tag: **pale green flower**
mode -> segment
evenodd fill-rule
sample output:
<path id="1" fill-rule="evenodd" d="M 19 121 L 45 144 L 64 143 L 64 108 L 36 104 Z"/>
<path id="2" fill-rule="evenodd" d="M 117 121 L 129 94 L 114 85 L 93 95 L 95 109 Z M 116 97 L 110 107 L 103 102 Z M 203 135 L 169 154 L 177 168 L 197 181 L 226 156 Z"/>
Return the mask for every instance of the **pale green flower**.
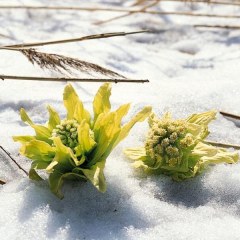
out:
<path id="1" fill-rule="evenodd" d="M 156 173 L 161 173 L 172 176 L 173 180 L 181 180 L 193 177 L 197 174 L 201 173 L 209 164 L 222 163 L 234 163 L 238 161 L 238 153 L 234 152 L 230 152 L 222 148 L 217 148 L 208 144 L 206 144 L 202 141 L 209 135 L 208 126 L 209 122 L 215 118 L 216 112 L 212 111 L 191 115 L 188 119 L 174 120 L 169 113 L 165 114 L 162 119 L 158 119 L 154 113 L 149 118 L 149 125 L 150 127 L 144 147 L 127 149 L 125 152 L 128 157 L 135 160 L 134 165 L 136 167 L 142 167 L 149 171 Z"/>
<path id="2" fill-rule="evenodd" d="M 21 119 L 32 127 L 35 130 L 36 136 L 16 136 L 12 138 L 16 141 L 20 141 L 22 145 L 20 153 L 33 161 L 31 167 L 29 174 L 30 179 L 41 180 L 36 170 L 43 169 L 49 173 L 49 183 L 51 191 L 62 199 L 61 187 L 65 179 L 77 179 L 90 180 L 97 189 L 103 193 L 106 189 L 105 178 L 103 172 L 106 159 L 117 144 L 126 137 L 133 126 L 138 122 L 143 121 L 148 117 L 151 112 L 151 107 L 146 107 L 134 116 L 129 122 L 122 126 L 121 124 L 122 118 L 129 112 L 130 104 L 121 105 L 116 111 L 111 111 L 111 105 L 109 99 L 111 92 L 111 85 L 107 83 L 101 86 L 95 96 L 93 103 L 93 108 L 94 116 L 92 120 L 89 112 L 85 109 L 82 102 L 71 85 L 69 84 L 65 87 L 63 97 L 64 104 L 67 110 L 67 114 L 66 119 L 61 120 L 58 114 L 52 107 L 48 106 L 49 115 L 49 119 L 45 126 L 34 124 L 28 116 L 24 109 L 20 109 Z"/>

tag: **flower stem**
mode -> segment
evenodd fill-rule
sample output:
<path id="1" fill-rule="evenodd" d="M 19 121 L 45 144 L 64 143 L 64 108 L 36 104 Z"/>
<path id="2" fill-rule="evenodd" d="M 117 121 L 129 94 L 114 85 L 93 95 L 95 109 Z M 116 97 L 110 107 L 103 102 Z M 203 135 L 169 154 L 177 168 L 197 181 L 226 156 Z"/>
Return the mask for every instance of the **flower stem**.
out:
<path id="1" fill-rule="evenodd" d="M 5 150 L 1 145 L 0 148 L 14 163 L 19 167 L 17 168 L 21 169 L 28 177 L 28 172 L 19 165 L 16 160 L 12 157 L 10 153 Z"/>
<path id="2" fill-rule="evenodd" d="M 214 146 L 226 148 L 234 148 L 240 150 L 240 145 L 236 145 L 230 144 L 222 143 L 211 141 L 204 141 L 204 143 L 210 144 Z"/>

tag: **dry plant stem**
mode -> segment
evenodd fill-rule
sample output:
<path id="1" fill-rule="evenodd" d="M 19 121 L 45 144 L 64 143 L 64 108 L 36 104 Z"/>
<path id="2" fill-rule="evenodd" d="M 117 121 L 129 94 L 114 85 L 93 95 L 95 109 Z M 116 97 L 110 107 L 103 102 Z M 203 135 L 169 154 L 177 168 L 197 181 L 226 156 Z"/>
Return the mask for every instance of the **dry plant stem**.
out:
<path id="1" fill-rule="evenodd" d="M 106 79 L 108 78 L 104 79 L 86 78 L 64 78 L 46 77 L 41 77 L 35 76 L 31 77 L 27 76 L 16 76 L 4 75 L 0 75 L 0 79 L 5 80 L 18 80 L 37 81 L 56 81 L 65 82 L 69 81 L 74 82 L 104 82 L 123 83 L 147 83 L 150 81 L 147 79 Z"/>
<path id="2" fill-rule="evenodd" d="M 240 3 L 239 2 L 225 1 L 213 1 L 209 0 L 211 1 L 201 0 L 188 0 L 190 1 L 184 0 L 159 0 L 162 2 L 182 2 L 186 4 L 190 4 L 194 3 L 192 4 L 199 3 L 205 3 L 211 5 L 211 4 L 218 5 L 227 5 L 240 6 Z M 150 2 L 151 0 L 148 1 L 144 0 L 146 1 L 141 1 L 142 3 L 145 2 Z"/>
<path id="3" fill-rule="evenodd" d="M 240 120 L 240 116 L 238 115 L 233 114 L 221 111 L 220 110 L 220 114 L 224 115 L 223 116 L 235 119 Z"/>
<path id="4" fill-rule="evenodd" d="M 7 35 L 3 34 L 0 33 L 0 37 L 11 39 L 14 39 L 12 37 Z"/>
<path id="5" fill-rule="evenodd" d="M 19 169 L 21 169 L 28 177 L 28 172 L 19 165 L 15 159 L 11 156 L 9 152 L 7 152 L 1 145 L 0 148 L 12 161 L 16 164 Z"/>
<path id="6" fill-rule="evenodd" d="M 0 181 L 0 185 L 3 185 L 7 183 L 1 180 Z"/>
<path id="7" fill-rule="evenodd" d="M 236 30 L 240 29 L 240 26 L 235 26 L 221 25 L 210 25 L 200 24 L 196 24 L 198 25 L 193 25 L 193 27 L 198 28 L 216 28 L 229 29 Z"/>
<path id="8" fill-rule="evenodd" d="M 149 32 L 146 30 L 140 30 L 142 31 L 124 32 L 119 32 L 107 33 L 91 35 L 78 38 L 63 39 L 59 40 L 51 41 L 40 42 L 21 44 L 11 45 L 2 47 L 3 49 L 6 48 L 25 48 L 41 46 L 50 45 L 60 44 L 67 43 L 84 41 L 89 40 L 98 39 L 115 37 L 122 36 L 131 35 L 135 34 Z"/>
<path id="9" fill-rule="evenodd" d="M 96 22 L 95 24 L 99 25 L 114 21 L 115 20 L 121 19 L 122 18 L 127 17 L 133 14 L 136 14 L 134 13 L 130 12 L 126 14 L 125 14 L 115 17 L 111 18 L 107 20 Z M 140 11 L 144 11 L 151 7 L 152 7 L 158 4 L 160 0 L 156 0 L 154 1 L 152 2 L 154 3 L 151 3 L 139 10 Z M 134 6 L 137 4 L 132 5 Z"/>
<path id="10" fill-rule="evenodd" d="M 204 143 L 210 144 L 217 147 L 229 148 L 233 148 L 239 150 L 240 150 L 240 146 L 238 145 L 229 144 L 216 142 L 212 141 L 204 141 Z"/>
<path id="11" fill-rule="evenodd" d="M 185 12 L 177 12 L 165 11 L 167 12 L 161 11 L 153 11 L 148 10 L 139 12 L 140 13 L 150 14 L 169 15 L 174 15 L 187 16 L 200 17 L 204 17 L 221 18 L 240 18 L 240 15 L 226 15 L 210 14 L 199 13 Z M 133 12 L 138 12 L 136 11 L 130 11 Z"/>
<path id="12" fill-rule="evenodd" d="M 240 16 L 238 15 L 227 15 L 207 14 L 196 13 L 186 12 L 173 12 L 169 11 L 167 12 L 161 11 L 145 10 L 143 11 L 130 9 L 120 8 L 104 8 L 78 7 L 61 7 L 35 6 L 25 6 L 19 5 L 21 6 L 0 6 L 0 9 L 22 9 L 47 10 L 70 10 L 89 11 L 103 11 L 116 12 L 135 13 L 155 14 L 160 15 L 177 15 L 186 16 L 201 17 L 205 17 L 224 18 L 240 18 Z"/>

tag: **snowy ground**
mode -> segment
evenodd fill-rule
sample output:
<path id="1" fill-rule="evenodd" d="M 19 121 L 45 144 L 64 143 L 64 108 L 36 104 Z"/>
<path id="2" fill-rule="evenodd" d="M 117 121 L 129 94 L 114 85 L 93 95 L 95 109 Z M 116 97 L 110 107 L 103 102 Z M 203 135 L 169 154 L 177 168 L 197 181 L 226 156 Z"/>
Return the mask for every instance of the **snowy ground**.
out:
<path id="1" fill-rule="evenodd" d="M 0 177 L 9 183 L 0 188 L 0 239 L 119 239 L 209 239 L 240 239 L 240 164 L 230 166 L 222 165 L 213 167 L 203 175 L 192 180 L 181 183 L 176 183 L 164 176 L 157 177 L 145 176 L 140 172 L 134 172 L 128 160 L 123 156 L 122 151 L 125 147 L 142 146 L 147 129 L 147 123 L 141 123 L 135 127 L 128 138 L 116 148 L 107 161 L 105 172 L 109 190 L 104 194 L 98 193 L 90 183 L 68 184 L 64 186 L 65 199 L 58 200 L 48 189 L 47 182 L 37 183 L 28 180 L 9 160 L 4 154 L 0 153 Z M 39 50 L 63 54 L 91 61 L 112 69 L 132 78 L 148 78 L 151 82 L 147 84 L 121 84 L 113 85 L 112 100 L 114 107 L 126 102 L 133 102 L 131 115 L 145 105 L 153 105 L 154 111 L 160 115 L 165 111 L 171 111 L 175 117 L 184 117 L 192 113 L 214 109 L 227 111 L 240 114 L 240 85 L 239 81 L 240 65 L 240 31 L 194 29 L 189 24 L 199 23 L 218 24 L 237 24 L 238 20 L 183 17 L 179 16 L 135 15 L 98 27 L 92 23 L 117 15 L 112 13 L 102 13 L 59 11 L 0 10 L 0 34 L 10 35 L 12 39 L 0 38 L 1 45 L 25 42 L 75 37 L 104 32 L 123 31 L 132 31 L 142 29 L 155 29 L 155 33 L 43 47 Z M 29 161 L 17 155 L 19 146 L 11 140 L 11 136 L 32 132 L 20 120 L 18 110 L 23 106 L 36 122 L 43 123 L 47 120 L 46 104 L 51 103 L 62 115 L 66 114 L 62 102 L 62 93 L 65 83 L 49 83 L 6 81 L 0 81 L 0 145 L 4 146 L 25 168 L 29 168 Z M 17 75 L 33 75 L 49 76 L 49 72 L 30 65 L 22 55 L 14 52 L 1 51 L 0 65 L 2 74 Z M 219 115 L 217 120 L 210 126 L 212 140 L 240 144 L 240 132 L 237 124 Z M 174 3 L 165 3 L 160 7 L 154 8 L 180 11 L 193 9 L 197 12 L 204 12 L 224 14 L 240 14 L 239 7 L 197 5 L 192 6 Z M 32 0 L 12 0 L 11 4 L 87 5 L 104 6 L 111 1 L 84 1 L 70 0 L 66 1 Z M 92 98 L 100 84 L 93 83 L 73 84 L 90 109 Z M 10 4 L 7 0 L 1 0 L 0 4 Z M 121 5 L 119 0 L 113 1 L 116 6 Z"/>

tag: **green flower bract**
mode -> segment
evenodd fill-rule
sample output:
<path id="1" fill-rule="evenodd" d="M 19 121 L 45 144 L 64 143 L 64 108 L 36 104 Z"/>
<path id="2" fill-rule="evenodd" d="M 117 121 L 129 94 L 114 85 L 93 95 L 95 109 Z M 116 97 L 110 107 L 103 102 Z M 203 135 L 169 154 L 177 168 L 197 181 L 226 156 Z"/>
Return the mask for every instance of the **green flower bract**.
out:
<path id="1" fill-rule="evenodd" d="M 73 87 L 69 84 L 65 87 L 63 97 L 64 104 L 67 110 L 67 114 L 66 119 L 61 120 L 57 112 L 50 106 L 48 106 L 49 116 L 49 120 L 45 126 L 34 124 L 27 114 L 24 109 L 20 109 L 21 119 L 35 130 L 36 136 L 14 136 L 13 139 L 20 142 L 22 146 L 20 150 L 21 154 L 32 160 L 32 164 L 29 173 L 30 179 L 38 180 L 42 179 L 35 170 L 44 169 L 49 173 L 49 183 L 51 191 L 62 199 L 61 187 L 65 179 L 81 179 L 90 180 L 99 191 L 104 192 L 106 189 L 105 177 L 103 172 L 106 159 L 117 144 L 126 137 L 131 129 L 137 122 L 145 120 L 151 112 L 151 107 L 146 107 L 135 115 L 127 124 L 121 126 L 122 118 L 129 112 L 130 104 L 121 105 L 116 111 L 111 111 L 111 106 L 109 98 L 111 94 L 111 85 L 107 83 L 101 86 L 95 96 L 93 103 L 93 108 L 94 116 L 92 119 L 89 112 L 85 109 L 83 104 L 76 93 Z"/>

